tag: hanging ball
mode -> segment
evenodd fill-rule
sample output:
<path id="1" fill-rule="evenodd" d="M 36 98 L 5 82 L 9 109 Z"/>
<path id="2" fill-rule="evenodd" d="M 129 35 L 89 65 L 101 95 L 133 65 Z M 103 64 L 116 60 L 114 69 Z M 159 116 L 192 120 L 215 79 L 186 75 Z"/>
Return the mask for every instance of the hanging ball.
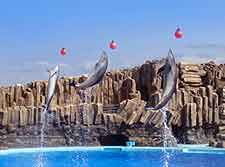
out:
<path id="1" fill-rule="evenodd" d="M 67 54 L 66 48 L 62 48 L 60 51 L 60 53 L 63 57 L 64 56 Z"/>
<path id="2" fill-rule="evenodd" d="M 110 48 L 112 49 L 116 49 L 117 47 L 116 41 L 115 43 L 113 40 L 112 40 L 109 45 Z"/>
<path id="3" fill-rule="evenodd" d="M 179 39 L 183 37 L 183 33 L 180 28 L 177 28 L 177 29 L 174 35 L 175 35 L 176 38 Z"/>

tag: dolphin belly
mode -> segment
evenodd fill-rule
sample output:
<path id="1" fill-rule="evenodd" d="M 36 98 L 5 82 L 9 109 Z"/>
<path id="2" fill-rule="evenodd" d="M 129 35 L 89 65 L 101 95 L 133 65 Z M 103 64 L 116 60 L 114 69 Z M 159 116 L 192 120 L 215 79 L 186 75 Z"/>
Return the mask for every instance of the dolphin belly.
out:
<path id="1" fill-rule="evenodd" d="M 79 83 L 73 85 L 77 88 L 80 89 L 87 89 L 85 88 L 91 87 L 97 84 L 103 79 L 104 75 L 107 70 L 108 64 L 108 57 L 106 53 L 106 52 L 103 51 L 102 55 L 99 61 L 96 63 L 94 68 L 90 74 L 89 74 L 87 79 L 83 82 L 79 84 Z"/>
<path id="2" fill-rule="evenodd" d="M 164 71 L 164 73 L 166 81 L 166 85 L 164 90 L 163 93 L 162 97 L 160 101 L 155 107 L 154 107 L 150 109 L 156 110 L 163 109 L 161 108 L 165 107 L 168 102 L 172 97 L 174 92 L 176 91 L 177 79 L 178 76 L 176 63 L 175 58 L 173 54 L 171 49 L 170 49 L 167 57 L 166 60 Z"/>
<path id="3" fill-rule="evenodd" d="M 59 75 L 59 66 L 56 66 L 54 69 L 50 70 L 49 71 L 48 89 L 47 94 L 46 107 L 46 111 L 48 111 L 48 109 L 50 105 L 50 104 L 55 92 L 56 83 Z"/>

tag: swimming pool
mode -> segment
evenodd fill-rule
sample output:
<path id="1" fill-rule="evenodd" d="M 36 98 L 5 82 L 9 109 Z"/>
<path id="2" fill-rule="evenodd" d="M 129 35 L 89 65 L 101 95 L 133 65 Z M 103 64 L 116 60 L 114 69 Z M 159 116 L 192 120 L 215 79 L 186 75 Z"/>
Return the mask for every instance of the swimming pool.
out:
<path id="1" fill-rule="evenodd" d="M 225 149 L 191 148 L 167 148 L 166 151 L 162 148 L 153 147 L 60 147 L 62 148 L 25 149 L 18 149 L 0 150 L 0 167 L 161 167 L 166 166 L 167 163 L 169 167 L 225 167 Z"/>

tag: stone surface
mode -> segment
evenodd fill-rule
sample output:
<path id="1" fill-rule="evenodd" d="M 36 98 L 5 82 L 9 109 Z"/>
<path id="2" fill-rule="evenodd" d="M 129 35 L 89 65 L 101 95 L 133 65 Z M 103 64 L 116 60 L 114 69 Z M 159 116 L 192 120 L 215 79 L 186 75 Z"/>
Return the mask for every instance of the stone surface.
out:
<path id="1" fill-rule="evenodd" d="M 58 80 L 56 87 L 56 93 L 51 102 L 48 129 L 45 132 L 49 142 L 45 144 L 51 146 L 64 145 L 102 145 L 100 138 L 107 138 L 107 143 L 109 135 L 119 135 L 124 139 L 137 141 L 138 145 L 147 145 L 156 146 L 162 144 L 161 131 L 162 133 L 162 113 L 159 111 L 145 110 L 145 105 L 154 106 L 159 102 L 162 96 L 165 85 L 165 78 L 161 72 L 161 68 L 165 60 L 158 61 L 147 61 L 142 65 L 131 69 L 115 70 L 107 73 L 99 85 L 85 91 L 77 90 L 70 86 L 69 83 L 74 80 L 80 82 L 86 80 L 86 76 L 74 77 L 65 77 Z M 180 143 L 216 143 L 215 145 L 223 146 L 225 130 L 225 65 L 217 65 L 212 62 L 204 64 L 178 64 L 179 77 L 176 92 L 168 103 L 168 124 Z M 35 81 L 27 84 L 5 87 L 0 87 L 0 141 L 0 148 L 8 147 L 33 146 L 38 146 L 38 136 L 40 133 L 42 106 L 45 102 L 47 94 L 47 81 Z"/>

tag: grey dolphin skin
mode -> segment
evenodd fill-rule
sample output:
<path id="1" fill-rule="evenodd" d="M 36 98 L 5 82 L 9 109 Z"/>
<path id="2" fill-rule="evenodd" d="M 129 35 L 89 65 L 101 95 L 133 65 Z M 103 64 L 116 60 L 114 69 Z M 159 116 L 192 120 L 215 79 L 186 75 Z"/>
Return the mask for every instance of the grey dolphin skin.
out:
<path id="1" fill-rule="evenodd" d="M 151 107 L 145 109 L 157 110 L 161 109 L 166 106 L 166 105 L 170 99 L 171 99 L 173 94 L 176 90 L 177 80 L 178 75 L 177 68 L 176 64 L 175 57 L 171 49 L 170 48 L 168 55 L 166 59 L 165 65 L 161 68 L 163 68 L 163 73 L 165 77 L 166 83 L 161 100 L 160 101 L 155 107 L 151 108 Z"/>
<path id="2" fill-rule="evenodd" d="M 89 87 L 91 87 L 97 84 L 103 79 L 104 75 L 107 70 L 108 64 L 108 57 L 105 51 L 103 51 L 101 57 L 97 63 L 95 64 L 94 68 L 90 74 L 89 74 L 87 79 L 84 82 L 80 83 L 76 83 L 74 82 L 69 85 L 76 87 L 75 88 L 81 89 L 85 89 Z"/>
<path id="3" fill-rule="evenodd" d="M 48 87 L 47 93 L 47 97 L 46 101 L 45 110 L 48 111 L 50 104 L 55 92 L 56 84 L 57 81 L 59 76 L 59 66 L 57 65 L 56 67 L 50 70 L 48 70 L 49 74 Z"/>

